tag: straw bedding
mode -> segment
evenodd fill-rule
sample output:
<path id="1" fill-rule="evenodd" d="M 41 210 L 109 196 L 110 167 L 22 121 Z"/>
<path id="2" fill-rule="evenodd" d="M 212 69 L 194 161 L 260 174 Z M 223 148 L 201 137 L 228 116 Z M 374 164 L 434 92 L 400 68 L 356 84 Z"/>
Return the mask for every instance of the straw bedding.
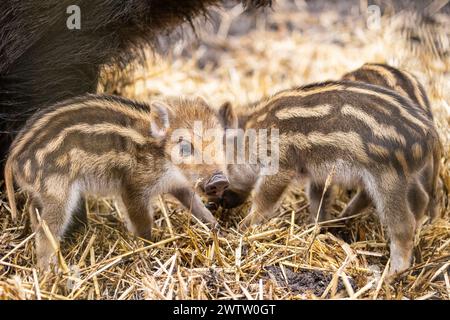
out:
<path id="1" fill-rule="evenodd" d="M 277 218 L 240 235 L 236 226 L 248 210 L 249 204 L 237 209 L 216 212 L 222 228 L 211 231 L 195 219 L 173 199 L 167 196 L 155 199 L 156 217 L 153 242 L 145 242 L 128 233 L 123 224 L 122 214 L 111 199 L 93 198 L 88 200 L 89 226 L 77 232 L 61 246 L 59 271 L 42 274 L 35 269 L 33 233 L 29 232 L 22 236 L 23 222 L 12 223 L 4 193 L 0 197 L 0 299 L 315 299 L 326 298 L 379 299 L 450 299 L 450 207 L 448 198 L 450 187 L 450 75 L 449 30 L 450 16 L 442 10 L 434 15 L 434 21 L 423 21 L 409 13 L 386 9 L 378 26 L 367 26 L 368 18 L 363 1 L 333 2 L 319 1 L 311 2 L 278 0 L 272 11 L 257 15 L 242 14 L 239 5 L 226 12 L 212 12 L 214 23 L 198 28 L 199 39 L 186 34 L 161 54 L 148 53 L 147 64 L 130 67 L 120 81 L 114 83 L 114 90 L 134 99 L 145 100 L 159 96 L 202 95 L 215 107 L 226 100 L 240 106 L 290 86 L 336 78 L 366 62 L 384 62 L 412 71 L 427 88 L 445 152 L 442 161 L 441 177 L 444 185 L 440 218 L 432 224 L 425 224 L 416 242 L 415 264 L 400 277 L 389 283 L 385 281 L 389 253 L 385 231 L 371 209 L 347 220 L 336 219 L 325 226 L 307 224 L 308 204 L 301 188 L 295 185 L 283 202 Z M 349 196 L 341 191 L 334 205 L 336 215 L 343 208 Z M 108 91 L 112 85 L 105 86 L 101 89 Z M 105 69 L 105 80 L 110 72 Z"/>

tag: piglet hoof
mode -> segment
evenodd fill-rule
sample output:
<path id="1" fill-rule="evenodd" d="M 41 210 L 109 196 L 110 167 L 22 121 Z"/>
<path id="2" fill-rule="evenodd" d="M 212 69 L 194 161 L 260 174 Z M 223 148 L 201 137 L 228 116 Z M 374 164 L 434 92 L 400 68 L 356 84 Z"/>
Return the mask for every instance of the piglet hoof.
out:
<path id="1" fill-rule="evenodd" d="M 217 230 L 221 227 L 220 226 L 218 222 L 214 217 L 207 219 L 203 220 L 203 223 L 212 231 Z"/>
<path id="2" fill-rule="evenodd" d="M 389 283 L 400 280 L 405 277 L 408 273 L 408 268 L 409 270 L 411 263 L 410 265 L 409 260 L 405 259 L 402 261 L 395 261 L 395 258 L 393 264 L 391 260 L 391 262 L 389 270 L 387 276 L 387 282 Z"/>
<path id="3" fill-rule="evenodd" d="M 147 229 L 149 230 L 145 230 L 138 233 L 137 234 L 138 237 L 148 242 L 151 242 L 152 240 L 152 235 L 151 228 Z"/>
<path id="4" fill-rule="evenodd" d="M 220 224 L 215 220 L 214 222 L 210 222 L 208 225 L 214 233 L 215 232 L 216 232 L 220 230 Z"/>

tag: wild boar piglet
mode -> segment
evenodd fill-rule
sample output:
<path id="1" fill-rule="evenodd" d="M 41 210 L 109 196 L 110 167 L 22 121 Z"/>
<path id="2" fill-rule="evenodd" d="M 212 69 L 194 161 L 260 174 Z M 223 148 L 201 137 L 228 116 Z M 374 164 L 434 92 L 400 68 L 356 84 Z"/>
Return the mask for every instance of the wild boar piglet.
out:
<path id="1" fill-rule="evenodd" d="M 248 110 L 242 110 L 237 116 L 230 104 L 224 104 L 218 113 L 230 123 L 239 124 L 246 135 L 251 130 L 278 130 L 275 140 L 269 133 L 266 139 L 258 139 L 256 143 L 244 145 L 250 155 L 255 149 L 251 145 L 256 145 L 258 150 L 266 150 L 279 155 L 279 168 L 275 174 L 263 174 L 266 168 L 261 163 L 229 164 L 227 169 L 230 185 L 227 192 L 238 191 L 240 199 L 245 199 L 254 186 L 251 211 L 241 224 L 244 229 L 252 224 L 261 222 L 274 216 L 283 194 L 293 180 L 298 179 L 306 183 L 309 190 L 314 189 L 322 191 L 328 177 L 332 178 L 332 183 L 346 187 L 363 189 L 375 206 L 380 218 L 386 223 L 391 239 L 391 273 L 404 270 L 410 265 L 415 230 L 417 225 L 415 217 L 423 215 L 414 211 L 425 208 L 409 208 L 407 195 L 409 187 L 416 182 L 425 166 L 432 160 L 434 173 L 430 196 L 435 196 L 440 155 L 440 145 L 435 127 L 425 112 L 409 99 L 384 88 L 359 82 L 343 81 L 330 81 L 282 91 L 261 101 Z M 321 220 L 325 218 L 319 209 L 321 197 L 310 197 L 311 214 Z M 239 130 L 227 130 L 227 142 L 236 138 Z"/>
<path id="2" fill-rule="evenodd" d="M 16 216 L 13 181 L 30 196 L 29 212 L 33 228 L 36 232 L 36 250 L 39 267 L 46 268 L 54 259 L 54 250 L 48 238 L 39 226 L 38 213 L 58 242 L 63 237 L 73 217 L 85 215 L 84 199 L 87 194 L 114 196 L 125 210 L 128 227 L 139 237 L 150 240 L 153 217 L 151 199 L 161 193 L 170 193 L 203 222 L 213 225 L 217 222 L 193 189 L 196 184 L 199 190 L 209 190 L 218 196 L 228 183 L 221 172 L 225 170 L 225 162 L 220 148 L 212 152 L 207 163 L 198 160 L 197 154 L 202 154 L 208 143 L 202 139 L 203 132 L 213 129 L 223 135 L 223 130 L 216 113 L 203 99 L 156 101 L 149 105 L 113 96 L 87 95 L 53 105 L 32 116 L 13 143 L 5 168 L 6 186 L 12 212 Z"/>

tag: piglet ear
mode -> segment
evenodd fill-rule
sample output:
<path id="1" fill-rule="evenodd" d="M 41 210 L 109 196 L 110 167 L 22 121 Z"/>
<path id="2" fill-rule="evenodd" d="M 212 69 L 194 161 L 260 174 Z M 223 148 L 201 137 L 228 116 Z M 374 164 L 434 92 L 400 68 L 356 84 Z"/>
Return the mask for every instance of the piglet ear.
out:
<path id="1" fill-rule="evenodd" d="M 169 116 L 169 107 L 166 103 L 159 101 L 155 101 L 151 103 L 151 108 L 150 113 L 151 117 L 150 124 L 150 132 L 153 137 L 159 140 L 161 140 L 165 138 L 170 125 Z"/>
<path id="2" fill-rule="evenodd" d="M 197 103 L 202 104 L 206 106 L 210 106 L 209 105 L 205 97 L 201 95 L 196 95 L 195 100 Z"/>
<path id="3" fill-rule="evenodd" d="M 226 102 L 219 107 L 218 115 L 220 120 L 222 124 L 225 129 L 234 129 L 238 128 L 238 119 L 233 107 L 231 103 L 230 102 Z"/>

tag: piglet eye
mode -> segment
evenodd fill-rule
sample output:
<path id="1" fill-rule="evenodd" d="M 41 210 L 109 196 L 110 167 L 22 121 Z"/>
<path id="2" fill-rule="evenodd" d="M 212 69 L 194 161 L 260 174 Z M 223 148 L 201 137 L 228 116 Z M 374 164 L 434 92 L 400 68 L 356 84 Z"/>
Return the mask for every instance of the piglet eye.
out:
<path id="1" fill-rule="evenodd" d="M 192 155 L 194 151 L 194 149 L 191 143 L 187 141 L 184 140 L 179 143 L 180 153 L 180 155 L 183 157 L 187 157 Z"/>

